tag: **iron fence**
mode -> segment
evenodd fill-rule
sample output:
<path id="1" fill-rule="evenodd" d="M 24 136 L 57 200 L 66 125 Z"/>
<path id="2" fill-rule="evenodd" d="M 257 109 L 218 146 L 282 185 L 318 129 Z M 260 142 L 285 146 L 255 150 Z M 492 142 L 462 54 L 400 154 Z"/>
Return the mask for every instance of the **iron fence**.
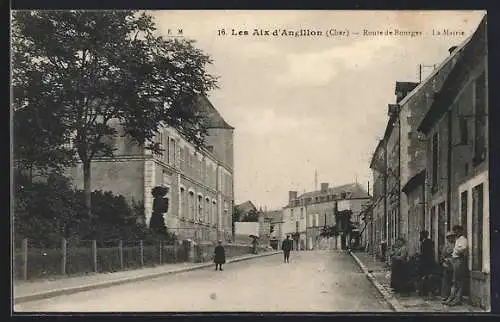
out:
<path id="1" fill-rule="evenodd" d="M 88 274 L 112 272 L 130 269 L 137 269 L 147 267 L 154 267 L 160 265 L 187 262 L 205 262 L 213 260 L 216 241 L 189 240 L 177 241 L 170 243 L 164 241 L 120 240 L 97 241 L 93 240 L 67 240 L 62 238 L 59 247 L 43 248 L 28 239 L 24 239 L 15 247 L 13 261 L 14 280 L 27 280 L 48 278 L 60 276 L 74 276 Z M 252 245 L 248 245 L 225 243 L 226 258 L 240 256 L 253 253 Z M 270 251 L 270 247 L 258 247 L 258 252 Z"/>
<path id="2" fill-rule="evenodd" d="M 54 248 L 43 248 L 36 246 L 27 239 L 23 239 L 21 245 L 15 249 L 13 259 L 14 279 L 37 279 L 58 276 L 70 276 L 94 273 L 112 272 L 129 269 L 135 269 L 145 267 L 153 267 L 157 265 L 187 261 L 185 246 L 177 242 L 170 244 L 160 241 L 146 243 L 142 241 L 113 240 L 102 243 L 97 248 L 97 240 L 85 240 L 71 241 L 61 238 L 61 246 Z"/>

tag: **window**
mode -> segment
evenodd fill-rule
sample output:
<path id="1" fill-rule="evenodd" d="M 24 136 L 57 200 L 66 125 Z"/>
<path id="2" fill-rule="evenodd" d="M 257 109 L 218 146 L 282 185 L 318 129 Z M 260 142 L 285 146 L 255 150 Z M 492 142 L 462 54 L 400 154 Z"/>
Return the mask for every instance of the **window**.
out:
<path id="1" fill-rule="evenodd" d="M 186 173 L 190 173 L 190 168 L 191 164 L 190 159 L 189 148 L 185 147 L 184 152 L 184 158 L 186 166 L 185 167 Z"/>
<path id="2" fill-rule="evenodd" d="M 170 152 L 170 147 L 168 144 L 168 143 L 170 139 L 167 134 L 167 132 L 164 132 L 162 135 L 162 140 L 163 152 L 162 150 L 163 156 L 163 160 L 167 162 L 168 164 L 168 160 Z"/>
<path id="3" fill-rule="evenodd" d="M 467 118 L 463 117 L 462 116 L 459 120 L 460 141 L 459 144 L 463 145 L 467 145 L 468 143 L 468 125 Z"/>
<path id="4" fill-rule="evenodd" d="M 483 234 L 483 193 L 484 195 L 483 187 L 483 183 L 473 188 L 472 193 L 472 244 L 471 242 L 472 250 L 472 270 L 482 271 L 482 266 L 483 258 L 482 254 Z"/>
<path id="5" fill-rule="evenodd" d="M 198 195 L 198 207 L 197 220 L 203 220 L 203 200 L 201 195 Z"/>
<path id="6" fill-rule="evenodd" d="M 309 217 L 309 225 L 310 227 L 314 227 L 315 226 L 314 223 L 314 219 L 312 214 L 310 214 Z"/>
<path id="7" fill-rule="evenodd" d="M 438 133 L 435 133 L 432 138 L 432 176 L 431 180 L 432 184 L 432 190 L 434 193 L 437 189 L 438 183 L 438 152 L 439 154 L 438 145 Z"/>
<path id="8" fill-rule="evenodd" d="M 467 226 L 468 206 L 468 191 L 463 191 L 461 194 L 461 220 L 460 224 L 463 228 L 466 236 L 467 234 Z"/>
<path id="9" fill-rule="evenodd" d="M 189 201 L 188 199 L 189 207 L 189 219 L 194 220 L 195 214 L 195 205 L 194 192 L 190 191 L 189 194 Z"/>
<path id="10" fill-rule="evenodd" d="M 169 161 L 168 159 L 169 164 L 175 164 L 175 140 L 172 138 L 170 138 L 169 149 Z"/>
<path id="11" fill-rule="evenodd" d="M 486 154 L 486 141 L 485 137 L 486 133 L 486 92 L 485 88 L 486 84 L 485 73 L 484 71 L 479 78 L 475 80 L 475 120 L 474 143 L 474 165 L 476 166 L 485 160 Z"/>
<path id="12" fill-rule="evenodd" d="M 210 201 L 208 197 L 204 200 L 206 201 L 205 212 L 205 221 L 211 224 L 213 224 L 213 223 L 210 212 L 211 208 L 210 205 Z"/>
<path id="13" fill-rule="evenodd" d="M 315 226 L 318 227 L 319 225 L 319 214 L 315 214 Z"/>
<path id="14" fill-rule="evenodd" d="M 180 147 L 179 151 L 180 161 L 180 169 L 183 171 L 185 171 L 185 159 L 184 148 Z"/>
<path id="15" fill-rule="evenodd" d="M 185 204 L 186 198 L 185 194 L 185 190 L 182 186 L 180 189 L 179 195 L 180 193 L 180 203 L 179 216 L 181 217 L 185 217 L 185 213 L 186 209 Z"/>
<path id="16" fill-rule="evenodd" d="M 300 211 L 300 219 L 303 220 L 304 219 L 304 215 L 303 210 L 304 210 L 301 206 Z"/>

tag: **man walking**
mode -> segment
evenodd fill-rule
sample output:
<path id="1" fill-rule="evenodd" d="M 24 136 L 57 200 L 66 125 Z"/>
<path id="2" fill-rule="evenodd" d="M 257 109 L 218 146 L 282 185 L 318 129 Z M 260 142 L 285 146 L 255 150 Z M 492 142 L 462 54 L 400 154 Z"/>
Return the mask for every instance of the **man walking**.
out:
<path id="1" fill-rule="evenodd" d="M 285 240 L 283 241 L 281 249 L 283 250 L 284 257 L 284 261 L 285 263 L 289 263 L 290 252 L 292 248 L 292 242 L 289 237 L 289 235 L 287 235 Z"/>
<path id="2" fill-rule="evenodd" d="M 466 267 L 466 260 L 468 244 L 467 239 L 464 235 L 464 231 L 462 227 L 458 225 L 453 227 L 453 233 L 455 234 L 456 238 L 455 244 L 453 249 L 451 262 L 452 266 L 452 284 L 451 293 L 448 299 L 444 300 L 445 305 L 453 306 L 461 304 L 462 298 L 463 288 L 465 283 Z"/>

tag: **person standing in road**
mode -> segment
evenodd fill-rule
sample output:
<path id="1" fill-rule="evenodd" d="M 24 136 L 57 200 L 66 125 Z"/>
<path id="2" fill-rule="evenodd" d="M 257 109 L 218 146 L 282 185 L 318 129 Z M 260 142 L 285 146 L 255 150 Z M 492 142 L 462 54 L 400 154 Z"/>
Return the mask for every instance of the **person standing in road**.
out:
<path id="1" fill-rule="evenodd" d="M 222 265 L 226 263 L 225 249 L 224 248 L 222 245 L 222 241 L 218 241 L 218 245 L 215 248 L 215 254 L 214 258 L 215 268 L 216 272 L 219 269 L 221 271 L 223 270 Z"/>
<path id="2" fill-rule="evenodd" d="M 283 250 L 284 257 L 284 261 L 285 263 L 289 263 L 290 252 L 292 248 L 292 242 L 289 237 L 289 235 L 287 235 L 285 240 L 283 241 L 281 249 Z"/>
<path id="3" fill-rule="evenodd" d="M 456 237 L 454 248 L 452 254 L 452 281 L 451 294 L 449 298 L 443 301 L 444 305 L 452 306 L 459 305 L 462 301 L 462 295 L 465 282 L 466 272 L 466 259 L 468 247 L 468 243 L 467 239 L 464 235 L 464 231 L 462 226 L 457 225 L 453 227 L 453 232 Z"/>

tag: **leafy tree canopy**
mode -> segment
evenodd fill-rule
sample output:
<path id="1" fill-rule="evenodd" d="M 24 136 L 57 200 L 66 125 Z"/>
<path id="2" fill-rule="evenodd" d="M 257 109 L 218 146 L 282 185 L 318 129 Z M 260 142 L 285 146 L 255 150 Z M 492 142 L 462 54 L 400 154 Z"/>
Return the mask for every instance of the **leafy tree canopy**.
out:
<path id="1" fill-rule="evenodd" d="M 259 220 L 259 212 L 254 210 L 252 210 L 245 214 L 241 220 L 243 222 L 258 222 Z"/>
<path id="2" fill-rule="evenodd" d="M 118 136 L 117 124 L 123 129 L 124 133 L 141 145 L 159 152 L 159 147 L 152 142 L 162 124 L 174 127 L 198 147 L 203 145 L 206 131 L 203 113 L 197 107 L 197 99 L 217 86 L 217 78 L 206 72 L 206 66 L 211 63 L 210 57 L 195 47 L 193 41 L 185 39 L 165 39 L 155 35 L 156 28 L 152 17 L 146 14 L 128 10 L 120 11 L 93 11 L 69 10 L 65 11 L 17 11 L 13 13 L 12 26 L 12 78 L 14 114 L 18 134 L 28 129 L 24 136 L 20 135 L 16 149 L 17 156 L 34 160 L 50 159 L 57 164 L 60 155 L 77 155 L 83 165 L 86 208 L 90 216 L 90 163 L 95 156 L 113 156 L 113 147 L 104 138 Z M 39 140 L 42 148 L 54 148 L 37 150 Z M 64 147 L 64 142 L 72 143 Z"/>

